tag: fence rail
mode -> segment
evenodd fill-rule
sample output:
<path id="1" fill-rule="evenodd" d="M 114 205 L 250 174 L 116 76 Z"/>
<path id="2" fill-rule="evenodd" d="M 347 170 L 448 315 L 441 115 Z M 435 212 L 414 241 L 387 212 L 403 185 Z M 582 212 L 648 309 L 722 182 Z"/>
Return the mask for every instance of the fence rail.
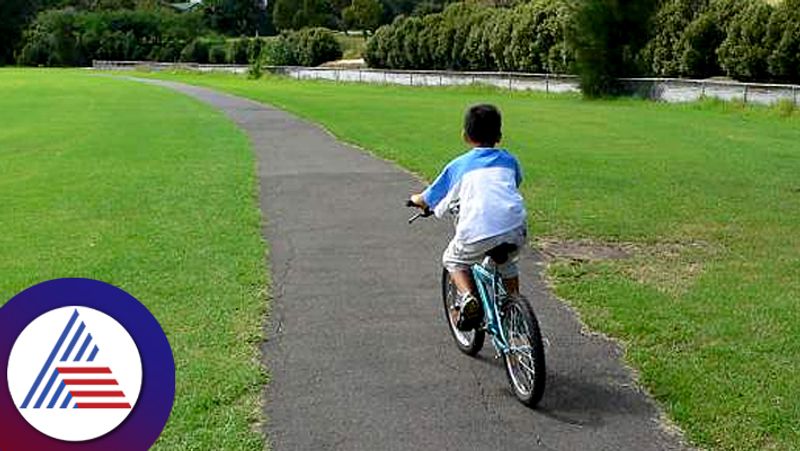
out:
<path id="1" fill-rule="evenodd" d="M 322 79 L 341 82 L 375 83 L 414 86 L 452 86 L 478 84 L 513 90 L 532 90 L 552 93 L 581 92 L 577 76 L 564 75 L 493 72 L 467 72 L 412 70 L 390 70 L 345 68 L 273 66 L 264 68 L 266 71 L 300 79 Z M 688 102 L 710 97 L 726 100 L 740 100 L 748 103 L 769 104 L 785 101 L 800 105 L 800 85 L 750 83 L 716 80 L 699 80 L 664 78 L 625 78 L 620 80 L 624 90 L 632 95 L 669 102 Z M 160 63 L 136 61 L 93 61 L 93 68 L 101 70 L 133 70 L 138 69 L 157 70 L 183 69 L 202 71 L 224 71 L 244 74 L 249 67 L 241 65 L 214 65 L 190 63 Z"/>

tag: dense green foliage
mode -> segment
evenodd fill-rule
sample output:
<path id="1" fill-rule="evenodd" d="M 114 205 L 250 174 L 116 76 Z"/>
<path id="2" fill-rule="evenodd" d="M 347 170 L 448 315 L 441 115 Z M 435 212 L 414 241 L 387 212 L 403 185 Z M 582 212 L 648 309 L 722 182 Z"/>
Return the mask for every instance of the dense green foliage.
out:
<path id="1" fill-rule="evenodd" d="M 565 31 L 569 26 L 568 4 L 563 0 L 534 0 L 511 9 L 492 8 L 470 3 L 454 3 L 441 12 L 423 16 L 401 17 L 388 26 L 381 27 L 368 42 L 365 57 L 370 66 L 398 69 L 502 70 L 507 71 L 550 72 L 570 72 L 575 57 L 565 41 Z"/>
<path id="2" fill-rule="evenodd" d="M 345 30 L 354 29 L 368 31 L 372 32 L 380 25 L 383 14 L 383 5 L 377 0 L 353 0 L 350 6 L 349 6 L 342 11 L 342 17 L 343 25 Z"/>
<path id="3" fill-rule="evenodd" d="M 510 8 L 487 7 L 476 3 L 457 3 L 449 5 L 444 11 L 421 16 L 399 17 L 391 24 L 379 28 L 367 44 L 366 59 L 371 67 L 401 69 L 489 70 L 581 74 L 586 93 L 592 95 L 614 93 L 617 78 L 627 76 L 657 76 L 702 78 L 724 74 L 739 80 L 776 80 L 800 82 L 800 1 L 788 0 L 774 6 L 761 0 L 640 0 L 621 2 L 614 0 L 531 0 Z"/>
<path id="4" fill-rule="evenodd" d="M 63 66 L 83 66 L 91 64 L 91 59 L 122 60 L 142 60 L 175 61 L 179 59 L 185 47 L 204 31 L 201 17 L 196 14 L 179 14 L 141 10 L 128 10 L 81 12 L 70 8 L 62 10 L 51 10 L 40 13 L 24 34 L 24 44 L 18 56 L 18 63 L 28 65 Z"/>
<path id="5" fill-rule="evenodd" d="M 598 97 L 617 93 L 616 79 L 620 77 L 637 75 L 636 60 L 638 53 L 646 44 L 648 26 L 656 5 L 656 0 L 632 0 L 625 2 L 614 0 L 584 0 L 575 13 L 574 26 L 570 40 L 576 48 L 576 66 L 581 79 L 581 89 L 587 97 Z"/>
<path id="6" fill-rule="evenodd" d="M 253 50 L 250 55 L 251 63 L 251 74 L 258 78 L 261 72 L 261 67 L 265 65 L 276 66 L 316 66 L 326 62 L 336 60 L 342 57 L 342 48 L 341 44 L 330 30 L 323 28 L 306 28 L 295 32 L 284 32 L 277 36 L 259 40 L 261 43 L 257 52 Z"/>
<path id="7" fill-rule="evenodd" d="M 207 33 L 200 14 L 180 14 L 141 10 L 124 10 L 89 12 L 79 12 L 71 9 L 53 10 L 42 12 L 24 34 L 24 44 L 18 56 L 19 63 L 27 65 L 58 66 L 79 66 L 90 65 L 92 60 L 150 60 L 172 62 L 176 61 L 219 64 L 246 64 L 257 59 L 276 65 L 316 65 L 342 57 L 341 46 L 329 30 L 317 28 L 285 33 L 277 37 L 227 39 L 223 37 L 204 37 Z"/>

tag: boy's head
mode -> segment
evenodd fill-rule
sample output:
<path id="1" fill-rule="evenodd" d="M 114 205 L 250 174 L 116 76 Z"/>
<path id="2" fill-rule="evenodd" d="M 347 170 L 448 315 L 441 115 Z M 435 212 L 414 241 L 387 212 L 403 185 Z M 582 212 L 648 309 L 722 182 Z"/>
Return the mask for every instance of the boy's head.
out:
<path id="1" fill-rule="evenodd" d="M 482 147 L 493 147 L 500 141 L 502 136 L 501 129 L 501 115 L 499 111 L 495 106 L 487 104 L 479 104 L 471 107 L 466 111 L 464 122 L 464 137 L 470 144 Z"/>

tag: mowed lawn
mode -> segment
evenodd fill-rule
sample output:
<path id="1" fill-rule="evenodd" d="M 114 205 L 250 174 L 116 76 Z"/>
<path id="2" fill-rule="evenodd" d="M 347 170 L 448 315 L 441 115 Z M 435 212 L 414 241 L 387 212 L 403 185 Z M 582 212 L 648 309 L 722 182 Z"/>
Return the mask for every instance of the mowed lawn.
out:
<path id="1" fill-rule="evenodd" d="M 261 420 L 259 398 L 266 378 L 258 360 L 266 302 L 265 246 L 260 237 L 260 216 L 257 209 L 254 160 L 246 137 L 226 117 L 195 101 L 165 89 L 74 71 L 0 69 L 0 272 L 0 304 L 32 284 L 59 277 L 90 277 L 117 285 L 142 301 L 162 324 L 172 346 L 177 368 L 177 392 L 173 414 L 155 450 L 214 449 L 263 449 L 263 439 L 255 424 Z"/>
<path id="2" fill-rule="evenodd" d="M 229 75 L 160 74 L 155 76 L 208 86 L 276 105 L 323 125 L 336 135 L 431 178 L 464 147 L 460 139 L 462 112 L 475 102 L 495 102 L 505 114 L 505 145 L 520 156 L 526 176 L 524 187 L 534 237 L 573 243 L 578 239 L 624 247 L 633 257 L 621 260 L 558 260 L 549 268 L 559 294 L 578 308 L 584 320 L 593 328 L 623 340 L 627 360 L 637 369 L 641 381 L 697 445 L 714 449 L 800 449 L 800 176 L 800 115 L 784 116 L 778 109 L 752 108 L 711 102 L 689 105 L 668 105 L 636 100 L 586 102 L 577 97 L 505 92 L 487 88 L 417 88 L 312 82 L 270 77 L 256 81 Z M 398 205 L 408 193 L 397 193 Z"/>

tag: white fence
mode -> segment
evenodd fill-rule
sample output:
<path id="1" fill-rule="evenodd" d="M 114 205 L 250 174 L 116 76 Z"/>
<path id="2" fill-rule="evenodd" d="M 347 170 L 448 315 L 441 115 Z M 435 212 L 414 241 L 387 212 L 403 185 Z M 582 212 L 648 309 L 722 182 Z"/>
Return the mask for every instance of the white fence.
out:
<path id="1" fill-rule="evenodd" d="M 553 93 L 580 92 L 578 77 L 562 75 L 489 72 L 411 71 L 342 68 L 266 67 L 267 71 L 299 79 L 321 79 L 342 82 L 393 84 L 412 86 L 453 86 L 479 84 L 513 90 L 533 90 Z M 631 78 L 620 80 L 625 90 L 633 95 L 669 102 L 682 102 L 695 101 L 705 97 L 712 97 L 724 100 L 740 100 L 748 103 L 771 104 L 781 101 L 788 101 L 800 106 L 800 85 L 746 83 L 715 80 L 697 80 L 658 78 Z M 248 66 L 236 65 L 208 65 L 189 63 L 160 63 L 129 61 L 93 61 L 93 68 L 103 70 L 128 70 L 139 69 L 156 70 L 183 69 L 202 71 L 224 71 L 245 74 Z"/>

